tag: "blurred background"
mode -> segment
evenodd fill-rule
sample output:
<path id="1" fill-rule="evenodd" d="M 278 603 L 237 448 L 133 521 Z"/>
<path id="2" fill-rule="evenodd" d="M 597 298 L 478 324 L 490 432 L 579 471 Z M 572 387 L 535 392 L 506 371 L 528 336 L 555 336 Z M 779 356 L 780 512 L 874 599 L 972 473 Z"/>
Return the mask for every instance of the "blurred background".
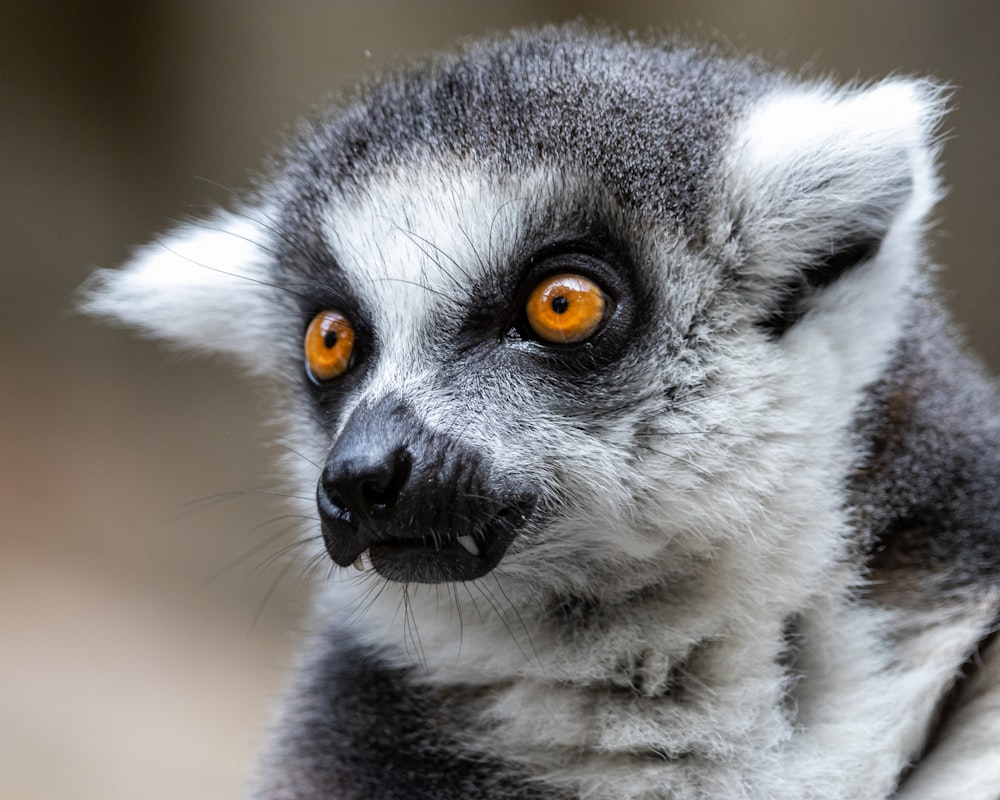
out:
<path id="1" fill-rule="evenodd" d="M 230 187 L 241 187 L 294 119 L 334 88 L 345 88 L 383 63 L 447 45 L 457 37 L 582 16 L 630 29 L 667 28 L 728 42 L 786 65 L 866 80 L 892 72 L 936 75 L 955 86 L 943 175 L 950 187 L 932 243 L 951 306 L 974 345 L 996 371 L 1000 365 L 1000 273 L 993 261 L 1000 244 L 996 202 L 1000 3 L 893 0 L 723 2 L 516 0 L 494 3 L 215 0 L 129 2 L 0 2 L 0 193 L 3 259 L 0 285 L 0 800 L 220 799 L 240 795 L 293 654 L 304 607 L 302 571 L 271 558 L 290 537 L 253 549 L 280 531 L 282 507 L 254 489 L 271 485 L 272 456 L 258 431 L 261 413 L 255 386 L 219 363 L 180 358 L 73 313 L 73 290 L 95 266 L 114 266 L 171 221 L 227 201 Z"/>

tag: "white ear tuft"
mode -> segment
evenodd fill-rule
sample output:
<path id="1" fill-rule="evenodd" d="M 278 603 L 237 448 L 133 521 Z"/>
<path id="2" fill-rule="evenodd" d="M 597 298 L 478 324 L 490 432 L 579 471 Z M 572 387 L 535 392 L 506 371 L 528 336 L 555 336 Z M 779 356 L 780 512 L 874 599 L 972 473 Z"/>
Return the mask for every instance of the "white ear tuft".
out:
<path id="1" fill-rule="evenodd" d="M 939 195 L 934 165 L 934 130 L 943 113 L 943 92 L 929 81 L 892 79 L 866 89 L 839 92 L 826 87 L 785 87 L 764 98 L 745 119 L 733 143 L 724 178 L 729 228 L 758 268 L 782 274 L 792 262 L 807 264 L 811 256 L 829 255 L 835 248 L 868 239 L 876 246 L 899 217 L 919 225 Z"/>
<path id="2" fill-rule="evenodd" d="M 140 249 L 122 270 L 99 270 L 83 285 L 80 306 L 87 313 L 120 321 L 147 334 L 196 349 L 234 354 L 255 360 L 249 351 L 248 332 L 260 329 L 261 322 L 275 313 L 273 278 L 269 264 L 273 258 L 267 229 L 251 216 L 221 212 L 207 221 L 183 225 L 162 239 Z"/>
<path id="3" fill-rule="evenodd" d="M 811 308 L 825 289 L 861 263 L 878 262 L 878 271 L 891 266 L 894 287 L 905 285 L 919 264 L 923 222 L 940 194 L 936 177 L 934 130 L 944 110 L 943 92 L 929 81 L 891 79 L 870 88 L 840 91 L 824 86 L 784 86 L 760 100 L 738 127 L 722 172 L 720 243 L 735 255 L 737 271 L 760 296 L 753 302 L 767 311 L 759 323 L 775 336 L 780 336 Z"/>
<path id="4" fill-rule="evenodd" d="M 838 93 L 819 88 L 780 91 L 765 99 L 748 120 L 743 141 L 746 163 L 759 170 L 791 168 L 805 159 L 819 167 L 878 159 L 890 153 L 914 152 L 924 146 L 940 115 L 940 91 L 927 81 L 891 79 L 867 89 Z"/>

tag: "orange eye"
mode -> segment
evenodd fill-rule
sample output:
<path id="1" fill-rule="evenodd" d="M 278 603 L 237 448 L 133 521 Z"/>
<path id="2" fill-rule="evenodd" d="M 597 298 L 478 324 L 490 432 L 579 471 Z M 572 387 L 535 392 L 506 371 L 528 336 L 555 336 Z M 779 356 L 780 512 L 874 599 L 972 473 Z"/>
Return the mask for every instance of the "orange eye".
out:
<path id="1" fill-rule="evenodd" d="M 585 277 L 573 274 L 558 274 L 547 278 L 536 286 L 527 300 L 526 309 L 527 320 L 534 332 L 541 338 L 549 342 L 570 344 L 583 342 L 594 334 L 605 319 L 608 303 L 607 297 L 597 284 Z"/>
<path id="2" fill-rule="evenodd" d="M 348 369 L 355 339 L 355 333 L 351 324 L 345 316 L 339 312 L 331 310 L 325 310 L 316 315 L 306 331 L 304 342 L 304 350 L 306 365 L 309 375 L 317 382 L 328 381 L 341 375 Z"/>

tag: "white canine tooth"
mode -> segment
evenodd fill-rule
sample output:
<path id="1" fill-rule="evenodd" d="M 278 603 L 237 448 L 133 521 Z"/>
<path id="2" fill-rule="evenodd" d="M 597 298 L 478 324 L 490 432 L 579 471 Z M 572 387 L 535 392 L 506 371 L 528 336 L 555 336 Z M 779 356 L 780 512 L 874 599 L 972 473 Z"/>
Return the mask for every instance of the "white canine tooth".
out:
<path id="1" fill-rule="evenodd" d="M 480 550 L 473 537 L 468 535 L 457 536 L 457 541 L 466 551 L 475 556 L 480 556 Z"/>
<path id="2" fill-rule="evenodd" d="M 363 551 L 355 560 L 353 563 L 353 567 L 360 572 L 364 572 L 368 568 L 368 564 L 366 560 L 367 551 Z"/>

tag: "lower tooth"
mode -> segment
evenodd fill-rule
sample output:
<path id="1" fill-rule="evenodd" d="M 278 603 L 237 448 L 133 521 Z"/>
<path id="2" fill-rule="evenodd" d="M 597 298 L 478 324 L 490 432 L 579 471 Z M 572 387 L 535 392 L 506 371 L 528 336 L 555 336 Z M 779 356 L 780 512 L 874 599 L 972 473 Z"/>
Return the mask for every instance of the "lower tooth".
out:
<path id="1" fill-rule="evenodd" d="M 366 553 L 362 552 L 355 560 L 353 563 L 353 567 L 360 572 L 364 572 L 368 567 L 366 560 Z"/>
<path id="2" fill-rule="evenodd" d="M 473 537 L 468 535 L 457 536 L 457 541 L 466 551 L 475 556 L 480 556 L 480 550 Z"/>

